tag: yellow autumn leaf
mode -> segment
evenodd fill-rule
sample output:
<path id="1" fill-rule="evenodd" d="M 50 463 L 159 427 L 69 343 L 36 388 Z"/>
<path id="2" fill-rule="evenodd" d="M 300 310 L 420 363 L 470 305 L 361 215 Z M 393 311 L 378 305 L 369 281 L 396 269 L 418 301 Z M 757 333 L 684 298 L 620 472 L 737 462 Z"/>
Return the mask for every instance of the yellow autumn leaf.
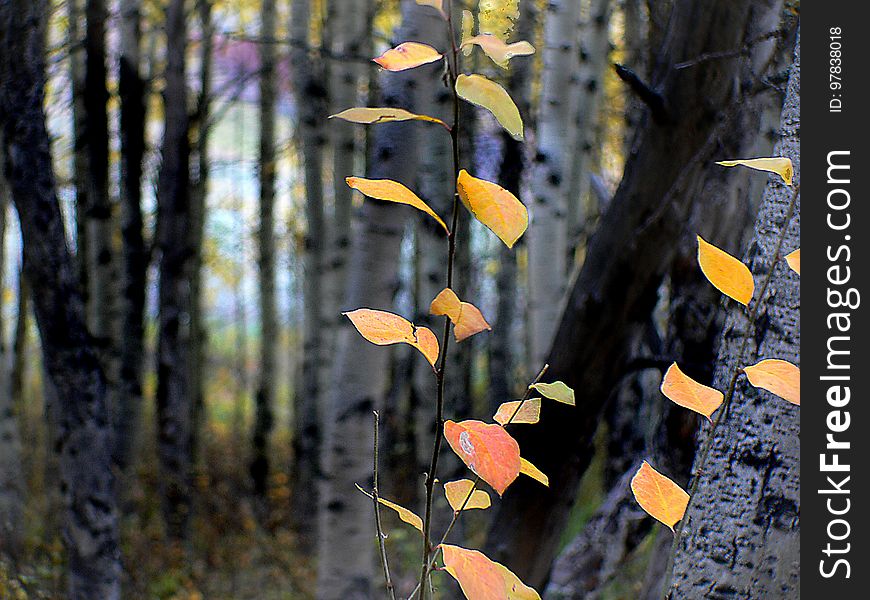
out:
<path id="1" fill-rule="evenodd" d="M 380 107 L 353 107 L 329 116 L 329 119 L 336 118 L 354 123 L 363 124 L 376 124 L 412 120 L 418 120 L 428 122 L 436 123 L 449 128 L 445 122 L 439 119 L 425 115 L 416 114 L 400 108 Z"/>
<path id="2" fill-rule="evenodd" d="M 472 46 L 466 44 L 467 40 L 472 37 L 475 23 L 474 16 L 472 12 L 468 10 L 462 10 L 461 41 L 460 46 L 464 55 L 469 56 L 473 50 Z"/>
<path id="3" fill-rule="evenodd" d="M 534 46 L 526 41 L 521 41 L 509 44 L 506 43 L 496 36 L 489 34 L 482 34 L 465 39 L 464 37 L 460 47 L 466 50 L 468 46 L 478 45 L 490 59 L 503 69 L 508 67 L 509 60 L 515 56 L 526 56 L 534 54 L 535 50 Z"/>
<path id="4" fill-rule="evenodd" d="M 561 381 L 557 381 L 552 383 L 537 383 L 530 385 L 531 388 L 536 390 L 546 397 L 561 403 L 576 406 L 574 390 Z"/>
<path id="5" fill-rule="evenodd" d="M 754 283 L 751 272 L 741 261 L 697 236 L 698 244 L 698 260 L 702 271 L 708 280 L 722 293 L 747 306 L 754 292 Z"/>
<path id="6" fill-rule="evenodd" d="M 523 137 L 523 122 L 517 107 L 506 90 L 500 85 L 481 75 L 475 74 L 470 75 L 460 74 L 456 81 L 456 91 L 459 96 L 467 101 L 490 111 L 505 130 L 514 138 L 521 141 Z"/>
<path id="7" fill-rule="evenodd" d="M 488 33 L 505 40 L 507 39 L 509 34 L 520 17 L 519 6 L 519 0 L 478 0 L 479 18 L 479 27 L 481 33 Z"/>
<path id="8" fill-rule="evenodd" d="M 785 257 L 788 265 L 793 271 L 800 275 L 800 249 L 797 249 Z"/>
<path id="9" fill-rule="evenodd" d="M 426 44 L 415 42 L 404 42 L 393 48 L 386 51 L 378 57 L 372 60 L 388 71 L 398 72 L 417 67 L 437 61 L 442 58 L 442 54 L 432 47 Z"/>
<path id="10" fill-rule="evenodd" d="M 699 413 L 710 419 L 712 413 L 720 407 L 725 397 L 720 391 L 702 384 L 685 375 L 675 361 L 668 369 L 661 384 L 661 392 L 674 403 Z"/>
<path id="11" fill-rule="evenodd" d="M 491 507 L 491 499 L 488 493 L 484 490 L 474 489 L 474 482 L 467 479 L 463 479 L 450 482 L 444 484 L 445 495 L 449 504 L 454 511 L 477 509 L 485 509 Z"/>
<path id="12" fill-rule="evenodd" d="M 422 533 L 423 531 L 423 522 L 421 518 L 412 511 L 392 502 L 378 496 L 378 502 L 383 505 L 395 511 L 402 521 L 412 526 Z M 374 495 L 366 491 L 356 483 L 356 486 L 358 490 L 370 498 L 374 500 Z"/>
<path id="13" fill-rule="evenodd" d="M 760 158 L 719 161 L 715 163 L 727 167 L 744 166 L 757 170 L 772 172 L 778 174 L 788 186 L 792 186 L 793 174 L 794 172 L 792 162 L 789 158 L 781 157 L 772 157 L 770 158 Z"/>
<path id="14" fill-rule="evenodd" d="M 798 367 L 788 361 L 777 359 L 765 359 L 752 366 L 744 367 L 743 370 L 751 384 L 755 387 L 764 389 L 796 405 L 800 406 L 800 371 Z"/>
<path id="15" fill-rule="evenodd" d="M 540 600 L 539 594 L 532 588 L 523 584 L 519 578 L 505 566 L 491 560 L 480 552 L 446 544 L 440 544 L 444 564 L 444 568 L 459 584 L 465 597 L 469 600 Z"/>
<path id="16" fill-rule="evenodd" d="M 492 231 L 511 249 L 527 229 L 528 225 L 528 212 L 525 206 L 509 191 L 494 183 L 471 176 L 464 168 L 458 176 L 457 189 L 461 200 L 475 218 Z"/>
<path id="17" fill-rule="evenodd" d="M 549 480 L 547 475 L 542 472 L 534 465 L 523 457 L 520 457 L 520 473 L 532 478 L 545 486 L 549 487 Z"/>
<path id="18" fill-rule="evenodd" d="M 430 313 L 437 316 L 446 315 L 454 324 L 454 334 L 456 341 L 460 342 L 475 334 L 485 330 L 491 330 L 490 326 L 485 319 L 479 309 L 472 304 L 460 300 L 453 290 L 445 287 L 430 304 Z"/>
<path id="19" fill-rule="evenodd" d="M 674 532 L 674 525 L 682 519 L 688 504 L 689 496 L 686 492 L 670 479 L 652 468 L 647 461 L 643 461 L 642 465 L 631 480 L 631 488 L 636 501 L 648 514 L 666 525 Z"/>
<path id="20" fill-rule="evenodd" d="M 440 216 L 412 191 L 399 182 L 387 179 L 368 179 L 357 177 L 347 177 L 346 182 L 348 186 L 361 192 L 365 195 L 379 200 L 409 205 L 431 216 L 441 225 L 445 232 L 449 233 L 447 226 Z"/>
<path id="21" fill-rule="evenodd" d="M 416 4 L 423 6 L 428 6 L 436 9 L 440 13 L 442 17 L 446 19 L 446 14 L 443 8 L 443 4 L 444 0 L 416 0 Z"/>
<path id="22" fill-rule="evenodd" d="M 436 337 L 432 331 L 425 327 L 417 327 L 399 315 L 383 311 L 365 308 L 361 308 L 341 314 L 347 316 L 362 337 L 373 344 L 385 346 L 400 343 L 405 343 L 419 350 L 434 368 L 439 352 L 439 345 Z"/>
<path id="23" fill-rule="evenodd" d="M 513 424 L 535 424 L 540 420 L 541 398 L 532 398 L 525 401 L 511 401 L 503 403 L 499 406 L 493 420 L 502 425 Z"/>

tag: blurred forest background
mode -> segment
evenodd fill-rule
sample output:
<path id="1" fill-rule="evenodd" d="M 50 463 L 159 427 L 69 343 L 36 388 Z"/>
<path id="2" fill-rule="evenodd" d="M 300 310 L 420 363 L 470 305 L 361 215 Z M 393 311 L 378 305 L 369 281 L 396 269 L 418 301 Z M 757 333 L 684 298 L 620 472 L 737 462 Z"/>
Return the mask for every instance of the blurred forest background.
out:
<path id="1" fill-rule="evenodd" d="M 412 347 L 372 348 L 360 340 L 340 312 L 364 306 L 394 311 L 419 324 L 433 324 L 428 304 L 444 284 L 443 231 L 408 208 L 365 199 L 345 185 L 345 176 L 386 177 L 404 182 L 444 216 L 453 198 L 449 139 L 426 122 L 359 126 L 326 117 L 352 106 L 395 106 L 446 119 L 452 109 L 441 62 L 398 74 L 381 71 L 371 58 L 407 39 L 446 49 L 443 23 L 432 3 L 406 0 L 3 0 L 0 10 L 0 137 L 6 166 L 0 187 L 0 597 L 63 598 L 73 588 L 84 598 L 111 598 L 115 578 L 128 598 L 380 598 L 371 502 L 352 485 L 371 486 L 372 409 L 380 411 L 381 495 L 419 512 L 434 429 L 432 370 Z M 673 536 L 644 515 L 630 497 L 626 480 L 642 458 L 651 458 L 682 486 L 689 479 L 700 417 L 671 407 L 657 390 L 663 372 L 675 359 L 700 382 L 711 383 L 724 315 L 719 297 L 695 268 L 696 232 L 739 257 L 746 250 L 767 178 L 715 167 L 714 159 L 773 155 L 797 33 L 797 4 L 775 0 L 463 0 L 451 9 L 472 11 L 478 31 L 531 42 L 538 51 L 502 69 L 479 50 L 461 58 L 463 73 L 481 72 L 511 91 L 526 124 L 523 143 L 503 132 L 488 112 L 462 105 L 462 164 L 472 172 L 513 191 L 530 208 L 530 228 L 512 252 L 471 218 L 460 220 L 457 293 L 480 308 L 494 329 L 459 344 L 447 386 L 447 416 L 487 418 L 502 401 L 518 398 L 543 363 L 578 392 L 574 413 L 555 407 L 533 430 L 516 433 L 526 456 L 551 477 L 548 489 L 530 480 L 517 483 L 492 509 L 467 514 L 453 537 L 476 544 L 550 598 L 657 598 Z M 397 591 L 407 598 L 419 573 L 418 537 L 391 514 L 385 517 Z M 450 456 L 440 477 L 461 476 L 462 464 Z M 438 578 L 443 597 L 456 593 L 453 580 Z M 38 108 L 44 108 L 48 137 L 41 139 Z"/>

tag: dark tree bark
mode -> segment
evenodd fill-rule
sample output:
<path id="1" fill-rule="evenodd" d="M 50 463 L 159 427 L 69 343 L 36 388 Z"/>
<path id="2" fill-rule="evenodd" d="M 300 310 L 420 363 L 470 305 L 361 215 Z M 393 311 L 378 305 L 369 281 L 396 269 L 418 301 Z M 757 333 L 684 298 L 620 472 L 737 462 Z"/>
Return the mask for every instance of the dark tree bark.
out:
<path id="1" fill-rule="evenodd" d="M 63 536 L 68 556 L 68 596 L 75 600 L 120 598 L 120 572 L 117 513 L 111 460 L 112 435 L 106 403 L 106 383 L 97 352 L 85 325 L 84 308 L 75 268 L 67 243 L 56 191 L 43 105 L 44 97 L 44 29 L 47 6 L 42 2 L 11 1 L 0 4 L 0 126 L 3 140 L 4 170 L 18 214 L 23 238 L 23 266 L 27 279 L 40 290 L 33 298 L 46 372 L 58 398 L 57 444 L 60 450 L 60 468 L 64 510 Z"/>
<path id="2" fill-rule="evenodd" d="M 800 513 L 799 456 L 799 408 L 769 393 L 750 386 L 744 377 L 739 377 L 729 411 L 712 433 L 708 426 L 700 437 L 704 449 L 711 434 L 709 454 L 702 449 L 694 466 L 697 485 L 693 485 L 694 495 L 680 528 L 668 598 L 796 597 L 799 593 Z M 782 256 L 799 246 L 800 225 L 798 188 L 792 189 L 773 177 L 768 182 L 749 252 L 749 265 L 757 281 L 772 278 L 765 297 L 753 300 L 762 306 L 754 324 L 750 322 L 744 310 L 732 309 L 723 333 L 714 383 L 716 388 L 726 390 L 736 369 L 771 357 L 799 363 L 800 277 L 788 268 Z M 790 157 L 799 175 L 800 75 L 800 47 L 798 41 L 780 127 L 781 141 L 774 155 Z"/>
<path id="3" fill-rule="evenodd" d="M 522 480 L 509 489 L 495 516 L 487 542 L 488 556 L 507 564 L 530 585 L 539 586 L 545 582 L 565 520 L 576 495 L 577 486 L 592 457 L 591 443 L 602 409 L 619 379 L 635 326 L 648 320 L 663 276 L 677 247 L 661 242 L 680 236 L 696 185 L 698 165 L 708 161 L 717 147 L 717 135 L 728 128 L 736 100 L 737 60 L 727 60 L 706 64 L 704 68 L 675 70 L 672 65 L 707 52 L 738 48 L 751 18 L 748 1 L 735 1 L 700 4 L 681 0 L 674 6 L 672 32 L 662 48 L 648 89 L 654 91 L 656 109 L 646 119 L 620 185 L 588 249 L 586 260 L 572 288 L 549 358 L 548 380 L 563 380 L 578 391 L 578 407 L 555 406 L 546 411 L 539 426 L 516 432 L 525 455 L 551 478 L 548 491 Z"/>
<path id="4" fill-rule="evenodd" d="M 166 9 L 167 66 L 165 72 L 164 108 L 165 124 L 157 197 L 158 219 L 158 244 L 160 252 L 159 335 L 157 354 L 157 380 L 158 453 L 161 469 L 163 510 L 168 534 L 173 538 L 180 539 L 186 536 L 190 508 L 191 426 L 190 364 L 191 260 L 193 251 L 190 246 L 189 146 L 185 55 L 187 44 L 184 0 L 171 0 Z"/>

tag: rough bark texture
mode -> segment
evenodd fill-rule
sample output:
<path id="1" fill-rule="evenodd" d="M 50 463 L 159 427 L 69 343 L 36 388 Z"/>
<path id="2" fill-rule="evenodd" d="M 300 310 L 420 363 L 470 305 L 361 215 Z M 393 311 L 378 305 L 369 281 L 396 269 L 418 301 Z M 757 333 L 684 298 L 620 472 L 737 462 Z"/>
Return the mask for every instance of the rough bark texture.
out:
<path id="1" fill-rule="evenodd" d="M 696 462 L 694 469 L 699 480 L 693 500 L 682 523 L 668 598 L 759 598 L 790 597 L 799 593 L 799 521 L 800 507 L 799 464 L 799 408 L 752 386 L 740 377 L 727 416 L 714 431 L 709 453 L 703 463 Z M 721 344 L 714 385 L 720 389 L 726 389 L 736 369 L 765 358 L 779 358 L 799 364 L 799 323 L 800 295 L 799 276 L 789 270 L 777 249 L 784 230 L 783 249 L 788 251 L 799 246 L 799 197 L 780 180 L 770 178 L 756 223 L 755 235 L 748 253 L 750 267 L 757 280 L 773 277 L 754 327 L 743 311 L 734 309 L 728 317 Z M 800 74 L 800 50 L 798 42 L 780 127 L 781 141 L 774 155 L 790 157 L 799 174 Z M 705 459 L 702 451 L 697 461 Z"/>
<path id="2" fill-rule="evenodd" d="M 56 191 L 44 112 L 44 54 L 43 38 L 47 6 L 42 2 L 11 1 L 0 4 L 0 135 L 3 141 L 4 170 L 19 217 L 23 240 L 23 266 L 27 279 L 40 290 L 33 299 L 46 371 L 58 399 L 57 443 L 60 450 L 60 470 L 64 509 L 63 535 L 68 559 L 68 597 L 74 600 L 115 599 L 120 597 L 120 571 L 116 501 L 111 463 L 112 435 L 106 403 L 106 384 L 98 356 L 85 324 L 84 308 L 72 259 L 68 248 Z"/>
<path id="3" fill-rule="evenodd" d="M 334 383 L 324 415 L 323 482 L 320 502 L 319 531 L 318 599 L 370 599 L 375 564 L 373 539 L 375 532 L 370 500 L 354 489 L 355 483 L 367 488 L 371 486 L 372 410 L 379 408 L 387 386 L 389 350 L 370 345 L 346 322 L 339 334 L 333 378 Z M 399 248 L 408 214 L 400 207 L 365 199 L 354 227 L 347 296 L 342 305 L 343 310 L 367 307 L 389 310 L 392 305 L 397 276 Z M 380 124 L 371 131 L 374 139 L 369 177 L 395 179 L 413 188 L 418 162 L 419 123 Z M 403 74 L 387 73 L 381 80 L 382 106 L 404 106 L 414 111 L 415 74 L 411 71 Z M 401 39 L 418 39 L 420 19 L 428 9 L 410 0 L 402 2 Z"/>
<path id="4" fill-rule="evenodd" d="M 122 245 L 122 309 L 123 331 L 120 338 L 121 350 L 120 395 L 115 429 L 116 435 L 115 461 L 124 469 L 131 461 L 139 426 L 142 400 L 142 379 L 144 352 L 144 312 L 149 257 L 144 238 L 144 226 L 141 202 L 143 159 L 145 150 L 146 86 L 141 70 L 141 0 L 124 0 L 121 4 L 121 18 L 119 72 L 120 122 L 121 149 L 120 158 L 120 218 Z"/>
<path id="5" fill-rule="evenodd" d="M 184 0 L 171 0 L 166 9 L 167 63 L 165 74 L 164 105 L 165 121 L 164 136 L 161 148 L 162 160 L 157 193 L 158 215 L 158 244 L 160 252 L 159 274 L 160 278 L 157 362 L 157 379 L 158 453 L 161 469 L 162 500 L 167 532 L 173 539 L 186 537 L 190 506 L 190 476 L 191 406 L 189 361 L 191 294 L 190 286 L 191 276 L 189 162 L 188 120 L 185 55 L 187 44 Z"/>
<path id="6" fill-rule="evenodd" d="M 696 169 L 719 151 L 715 134 L 731 125 L 725 116 L 734 110 L 736 61 L 709 62 L 704 69 L 673 70 L 672 65 L 705 52 L 738 47 L 751 16 L 747 2 L 718 2 L 703 6 L 684 0 L 676 4 L 672 18 L 673 33 L 663 47 L 651 87 L 660 91 L 662 109 L 655 110 L 647 119 L 621 184 L 588 248 L 587 257 L 570 294 L 549 357 L 548 380 L 562 379 L 580 393 L 577 409 L 557 406 L 545 413 L 539 426 L 516 433 L 530 460 L 550 476 L 550 489 L 544 492 L 522 480 L 510 488 L 497 512 L 486 544 L 489 556 L 508 565 L 529 584 L 539 586 L 545 581 L 563 525 L 575 497 L 577 485 L 591 458 L 591 442 L 601 411 L 618 380 L 635 325 L 646 321 L 656 301 L 656 292 L 675 249 L 661 242 L 678 234 L 685 225 L 686 207 L 692 202 Z"/>
<path id="7" fill-rule="evenodd" d="M 260 188 L 258 244 L 259 248 L 258 266 L 260 301 L 261 338 L 260 343 L 260 367 L 253 437 L 253 456 L 250 468 L 256 494 L 265 494 L 269 472 L 269 440 L 273 426 L 274 418 L 276 356 L 279 334 L 276 309 L 274 212 L 276 173 L 275 135 L 276 113 L 275 45 L 276 11 L 275 0 L 263 0 L 261 7 L 261 36 L 265 42 L 259 45 L 260 59 L 260 129 L 258 175 Z"/>

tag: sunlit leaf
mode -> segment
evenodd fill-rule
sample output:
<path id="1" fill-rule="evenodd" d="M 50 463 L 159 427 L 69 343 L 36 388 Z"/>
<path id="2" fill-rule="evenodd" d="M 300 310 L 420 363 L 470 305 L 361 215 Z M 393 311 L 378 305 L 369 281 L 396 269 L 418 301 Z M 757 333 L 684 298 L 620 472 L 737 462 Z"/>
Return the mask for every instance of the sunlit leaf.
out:
<path id="1" fill-rule="evenodd" d="M 720 391 L 702 384 L 685 375 L 675 361 L 668 369 L 661 384 L 661 392 L 674 403 L 699 413 L 710 419 L 712 413 L 720 407 L 724 399 L 724 395 Z"/>
<path id="2" fill-rule="evenodd" d="M 575 395 L 574 390 L 561 381 L 557 381 L 552 383 L 535 383 L 530 387 L 536 390 L 546 397 L 559 402 L 573 406 L 575 405 Z"/>
<path id="3" fill-rule="evenodd" d="M 422 533 L 423 531 L 423 522 L 421 518 L 412 511 L 392 502 L 378 496 L 378 502 L 383 505 L 395 511 L 402 521 L 412 526 Z M 374 500 L 374 496 L 365 490 L 357 484 L 357 489 L 370 498 Z"/>
<path id="4" fill-rule="evenodd" d="M 518 401 L 511 401 L 503 403 L 499 406 L 493 420 L 502 425 L 513 424 L 533 424 L 538 422 L 540 418 L 541 402 L 541 398 L 532 398 L 524 402 Z"/>
<path id="5" fill-rule="evenodd" d="M 523 140 L 523 122 L 517 107 L 506 90 L 499 84 L 490 80 L 483 76 L 475 74 L 471 75 L 460 74 L 456 81 L 456 91 L 460 97 L 471 103 L 482 107 L 490 111 L 505 130 L 518 140 Z"/>
<path id="6" fill-rule="evenodd" d="M 751 272 L 742 262 L 698 236 L 698 259 L 702 272 L 711 283 L 724 294 L 745 305 L 749 303 L 754 292 L 754 283 Z"/>
<path id="7" fill-rule="evenodd" d="M 772 172 L 778 174 L 788 186 L 791 186 L 794 172 L 792 163 L 790 159 L 782 157 L 773 157 L 769 158 L 761 158 L 719 161 L 715 163 L 726 167 L 745 166 L 757 170 Z"/>
<path id="8" fill-rule="evenodd" d="M 519 474 L 521 465 L 518 443 L 501 426 L 474 420 L 461 421 L 463 422 L 446 421 L 444 425 L 444 435 L 453 450 L 473 472 L 479 476 L 501 495 Z"/>
<path id="9" fill-rule="evenodd" d="M 478 4 L 479 10 L 479 28 L 481 33 L 488 33 L 500 38 L 506 40 L 520 16 L 519 7 L 519 0 L 479 0 Z"/>
<path id="10" fill-rule="evenodd" d="M 429 116 L 412 113 L 404 109 L 399 108 L 381 107 L 357 107 L 344 110 L 336 114 L 328 116 L 331 118 L 336 118 L 355 123 L 362 124 L 376 124 L 401 121 L 413 120 L 417 120 L 435 123 L 447 127 L 446 123 L 439 119 Z"/>
<path id="11" fill-rule="evenodd" d="M 406 343 L 419 350 L 433 367 L 438 357 L 439 347 L 436 336 L 427 327 L 417 327 L 399 315 L 383 311 L 365 308 L 361 308 L 353 311 L 342 313 L 349 318 L 356 329 L 366 340 L 377 345 L 389 345 L 399 343 Z"/>
<path id="12" fill-rule="evenodd" d="M 799 275 L 800 275 L 800 248 L 790 253 L 785 258 L 789 267 Z"/>
<path id="13" fill-rule="evenodd" d="M 442 56 L 437 50 L 426 44 L 415 42 L 405 42 L 387 51 L 373 60 L 383 68 L 387 70 L 395 72 L 402 71 L 441 60 Z"/>
<path id="14" fill-rule="evenodd" d="M 474 48 L 470 45 L 466 45 L 466 41 L 473 36 L 475 22 L 473 13 L 468 10 L 463 10 L 462 14 L 461 37 L 461 42 L 460 46 L 464 55 L 469 56 Z"/>
<path id="15" fill-rule="evenodd" d="M 444 288 L 430 304 L 430 313 L 437 316 L 446 315 L 454 324 L 454 333 L 457 343 L 475 334 L 485 330 L 491 330 L 491 328 L 479 310 L 472 304 L 460 301 L 457 295 L 449 288 Z"/>
<path id="16" fill-rule="evenodd" d="M 523 41 L 507 44 L 499 38 L 489 34 L 480 34 L 463 40 L 461 46 L 465 50 L 469 46 L 474 45 L 478 45 L 490 59 L 502 68 L 507 68 L 510 59 L 516 56 L 526 56 L 534 54 L 535 50 L 534 46 L 527 41 Z"/>
<path id="17" fill-rule="evenodd" d="M 800 406 L 800 369 L 788 361 L 777 359 L 765 359 L 752 366 L 742 368 L 753 387 L 764 389 L 796 405 Z"/>
<path id="18" fill-rule="evenodd" d="M 416 4 L 423 6 L 428 6 L 434 8 L 446 19 L 446 14 L 443 7 L 444 0 L 416 0 Z"/>
<path id="19" fill-rule="evenodd" d="M 538 593 L 533 589 L 523 584 L 517 576 L 504 566 L 489 559 L 481 552 L 442 543 L 441 548 L 445 569 L 459 584 L 467 600 L 540 600 Z"/>
<path id="20" fill-rule="evenodd" d="M 534 465 L 526 459 L 521 457 L 520 461 L 521 461 L 520 473 L 532 478 L 545 486 L 549 487 L 549 478 Z"/>
<path id="21" fill-rule="evenodd" d="M 458 176 L 457 187 L 460 198 L 476 219 L 493 231 L 510 249 L 528 228 L 528 213 L 526 207 L 509 191 L 494 183 L 471 176 L 464 168 Z"/>
<path id="22" fill-rule="evenodd" d="M 451 507 L 455 512 L 460 510 L 485 509 L 491 507 L 491 500 L 489 495 L 485 490 L 474 489 L 474 482 L 466 479 L 449 482 L 444 484 L 445 495 Z"/>
<path id="23" fill-rule="evenodd" d="M 445 233 L 449 233 L 446 225 L 439 215 L 412 191 L 399 182 L 387 179 L 368 179 L 356 177 L 347 177 L 346 181 L 348 186 L 361 192 L 367 196 L 381 200 L 409 205 L 433 217 L 445 231 Z"/>
<path id="24" fill-rule="evenodd" d="M 648 462 L 644 462 L 631 480 L 631 488 L 637 502 L 648 514 L 666 525 L 673 531 L 673 526 L 683 518 L 690 496 L 674 482 L 651 467 Z"/>

